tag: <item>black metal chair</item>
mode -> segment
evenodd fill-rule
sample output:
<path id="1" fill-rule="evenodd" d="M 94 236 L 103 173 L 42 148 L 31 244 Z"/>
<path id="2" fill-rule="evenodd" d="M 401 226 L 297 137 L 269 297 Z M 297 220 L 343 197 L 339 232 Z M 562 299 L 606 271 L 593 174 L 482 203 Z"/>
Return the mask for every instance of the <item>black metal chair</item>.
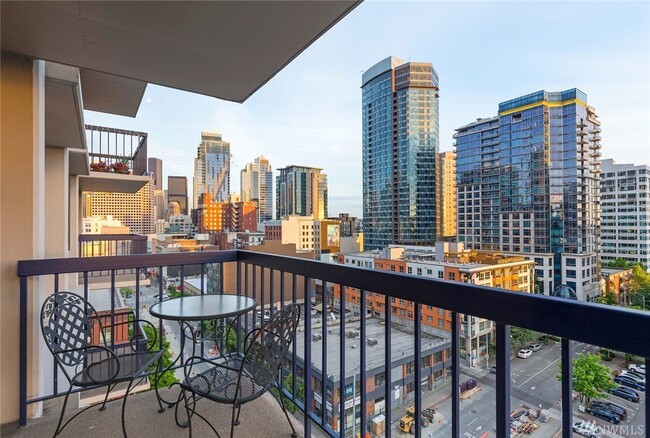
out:
<path id="1" fill-rule="evenodd" d="M 58 424 L 54 436 L 58 435 L 75 417 L 93 406 L 89 406 L 79 411 L 62 425 L 68 399 L 75 387 L 86 388 L 108 386 L 100 411 L 104 410 L 111 390 L 119 383 L 128 382 L 122 405 L 122 432 L 127 437 L 124 416 L 127 397 L 135 381 L 146 377 L 147 371 L 162 355 L 162 351 L 153 350 L 157 340 L 148 340 L 136 324 L 148 324 L 155 328 L 149 321 L 129 319 L 125 321 L 117 321 L 110 327 L 113 335 L 115 327 L 127 324 L 134 324 L 129 330 L 129 345 L 114 346 L 127 351 L 117 353 L 108 346 L 102 318 L 112 318 L 109 316 L 100 316 L 91 304 L 83 298 L 75 294 L 67 292 L 61 292 L 48 296 L 41 309 L 41 328 L 44 339 L 50 351 L 69 382 Z"/>
<path id="2" fill-rule="evenodd" d="M 189 358 L 185 364 L 185 379 L 181 386 L 187 414 L 190 438 L 192 434 L 191 418 L 194 414 L 203 419 L 218 436 L 218 432 L 207 419 L 196 411 L 196 402 L 202 398 L 225 404 L 233 404 L 230 437 L 234 437 L 234 427 L 238 424 L 242 405 L 256 399 L 268 391 L 274 386 L 279 389 L 278 378 L 279 371 L 283 367 L 297 328 L 300 316 L 300 306 L 293 304 L 284 307 L 272 315 L 262 327 L 252 330 L 245 338 L 243 356 L 228 356 L 220 362 L 196 356 Z M 277 399 L 292 429 L 292 437 L 298 437 L 284 404 L 281 392 Z"/>

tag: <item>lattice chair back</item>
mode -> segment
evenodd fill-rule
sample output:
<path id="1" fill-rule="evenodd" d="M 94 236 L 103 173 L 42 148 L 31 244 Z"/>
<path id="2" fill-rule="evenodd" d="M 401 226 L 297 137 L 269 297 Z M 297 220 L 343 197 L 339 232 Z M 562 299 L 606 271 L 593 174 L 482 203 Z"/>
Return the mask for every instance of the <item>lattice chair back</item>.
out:
<path id="1" fill-rule="evenodd" d="M 44 339 L 49 349 L 57 361 L 63 366 L 76 366 L 82 363 L 88 353 L 84 348 L 92 345 L 92 332 L 93 316 L 97 314 L 93 306 L 80 296 L 67 292 L 59 292 L 48 297 L 41 308 L 41 327 Z M 78 349 L 72 352 L 68 350 Z"/>
<path id="2" fill-rule="evenodd" d="M 296 303 L 284 307 L 273 315 L 256 333 L 246 352 L 246 362 L 250 367 L 252 377 L 257 385 L 268 387 L 273 383 L 286 357 L 294 337 L 300 316 L 300 308 Z"/>

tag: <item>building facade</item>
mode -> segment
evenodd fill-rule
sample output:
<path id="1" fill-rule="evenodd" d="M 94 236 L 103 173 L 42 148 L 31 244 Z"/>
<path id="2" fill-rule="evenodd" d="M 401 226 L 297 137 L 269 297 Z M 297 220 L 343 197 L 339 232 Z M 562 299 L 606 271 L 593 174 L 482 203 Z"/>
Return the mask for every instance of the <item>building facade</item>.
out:
<path id="1" fill-rule="evenodd" d="M 201 142 L 197 149 L 197 156 L 194 161 L 193 198 L 195 209 L 198 205 L 198 200 L 202 193 L 209 193 L 216 202 L 224 202 L 228 201 L 230 190 L 230 143 L 223 141 L 221 134 L 214 131 L 201 131 Z"/>
<path id="2" fill-rule="evenodd" d="M 158 190 L 163 191 L 163 163 L 161 159 L 152 157 L 149 157 L 147 163 L 147 169 L 149 173 L 153 174 L 154 182 L 154 190 Z"/>
<path id="3" fill-rule="evenodd" d="M 434 247 L 405 247 L 393 246 L 379 250 L 374 250 L 353 254 L 338 254 L 338 263 L 369 269 L 381 270 L 505 289 L 525 293 L 532 293 L 534 288 L 534 262 L 521 256 L 510 256 L 500 253 L 465 250 L 462 244 L 440 242 Z M 494 326 L 492 321 L 464 314 L 461 319 L 461 329 L 460 350 L 461 356 L 469 366 L 477 365 L 488 358 L 490 342 L 492 338 Z M 422 306 L 422 330 L 432 335 L 448 338 L 451 330 L 451 317 L 449 311 L 428 306 Z M 391 298 L 392 321 L 404 325 L 412 324 L 414 313 L 413 302 Z M 383 295 L 366 292 L 367 311 L 377 318 L 384 318 L 386 302 Z M 360 295 L 357 289 L 344 287 L 346 307 L 355 312 L 360 312 Z M 341 286 L 333 285 L 333 303 L 336 308 L 341 296 Z"/>
<path id="4" fill-rule="evenodd" d="M 258 205 L 258 225 L 273 219 L 273 187 L 272 168 L 268 160 L 264 156 L 260 156 L 251 163 L 247 163 L 245 168 L 241 170 L 241 197 L 242 201 L 257 201 Z"/>
<path id="5" fill-rule="evenodd" d="M 598 296 L 600 288 L 600 275 L 598 257 L 600 226 L 600 125 L 595 110 L 587 104 L 587 95 L 576 88 L 560 92 L 541 91 L 500 103 L 498 116 L 473 122 L 456 130 L 458 210 L 458 240 L 471 249 L 496 250 L 511 254 L 522 254 L 534 259 L 551 259 L 549 269 L 538 269 L 538 275 L 546 295 L 560 285 L 567 285 L 575 290 L 579 299 L 590 300 Z"/>
<path id="6" fill-rule="evenodd" d="M 381 248 L 392 243 L 422 245 L 432 245 L 436 238 L 436 155 L 439 145 L 439 126 L 438 75 L 430 63 L 404 62 L 396 57 L 388 57 L 367 70 L 362 77 L 362 134 L 363 156 L 363 210 L 365 243 L 368 248 Z"/>
<path id="7" fill-rule="evenodd" d="M 276 187 L 276 216 L 278 220 L 290 215 L 309 216 L 319 220 L 327 217 L 328 203 L 327 175 L 322 173 L 322 169 L 302 166 L 292 165 L 278 170 L 281 173 L 277 176 Z"/>
<path id="8" fill-rule="evenodd" d="M 85 207 L 83 213 L 83 217 L 104 216 L 110 216 L 114 219 L 130 229 L 132 233 L 146 235 L 155 233 L 155 211 L 153 193 L 153 180 L 151 180 L 135 193 L 107 192 L 82 192 L 82 203 Z"/>
<path id="9" fill-rule="evenodd" d="M 189 214 L 188 196 L 187 177 L 183 176 L 168 176 L 167 203 L 177 202 L 180 208 L 180 214 L 186 215 Z"/>
<path id="10" fill-rule="evenodd" d="M 197 228 L 200 233 L 223 231 L 230 231 L 234 232 L 245 231 L 257 231 L 257 202 L 253 201 L 249 201 L 215 202 L 211 202 L 211 195 L 204 192 L 199 200 L 199 207 L 196 214 L 197 218 Z"/>
<path id="11" fill-rule="evenodd" d="M 438 212 L 438 234 L 439 240 L 454 240 L 456 237 L 457 212 L 456 165 L 456 153 L 452 151 L 447 151 L 438 154 L 437 169 L 437 174 L 439 183 Z"/>
<path id="12" fill-rule="evenodd" d="M 640 263 L 650 270 L 650 166 L 646 165 L 622 164 L 615 163 L 613 159 L 602 159 L 601 202 L 602 227 L 601 232 L 601 258 L 603 265 L 621 258 L 631 264 Z"/>

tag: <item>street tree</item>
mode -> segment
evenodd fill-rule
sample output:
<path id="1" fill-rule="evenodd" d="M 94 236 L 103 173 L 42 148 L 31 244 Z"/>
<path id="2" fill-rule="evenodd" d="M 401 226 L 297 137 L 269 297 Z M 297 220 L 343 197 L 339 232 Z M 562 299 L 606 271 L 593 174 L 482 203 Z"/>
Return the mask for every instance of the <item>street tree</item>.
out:
<path id="1" fill-rule="evenodd" d="M 629 280 L 629 288 L 630 294 L 642 297 L 644 298 L 633 303 L 638 305 L 638 304 L 642 303 L 646 306 L 646 310 L 650 304 L 650 275 L 641 265 L 635 265 L 632 269 L 632 273 Z"/>
<path id="2" fill-rule="evenodd" d="M 520 348 L 521 348 L 527 343 L 535 339 L 535 333 L 531 330 L 525 328 L 515 327 L 511 327 L 510 334 L 512 343 Z"/>
<path id="3" fill-rule="evenodd" d="M 588 353 L 584 353 L 578 355 L 572 362 L 572 387 L 580 396 L 580 402 L 585 403 L 595 398 L 607 397 L 607 391 L 617 386 L 612 379 L 609 368 L 601 364 L 601 359 L 599 355 Z M 560 382 L 562 379 L 561 372 L 556 377 Z M 557 365 L 561 370 L 561 362 Z"/>
<path id="4" fill-rule="evenodd" d="M 612 291 L 607 291 L 602 295 L 597 298 L 597 302 L 602 304 L 611 305 L 619 305 L 618 300 L 615 293 Z"/>

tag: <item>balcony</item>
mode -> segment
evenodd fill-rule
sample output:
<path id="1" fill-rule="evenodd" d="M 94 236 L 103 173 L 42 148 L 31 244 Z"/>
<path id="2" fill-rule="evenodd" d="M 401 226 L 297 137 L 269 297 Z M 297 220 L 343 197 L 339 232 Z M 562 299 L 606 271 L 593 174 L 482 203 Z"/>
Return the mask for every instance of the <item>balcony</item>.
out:
<path id="1" fill-rule="evenodd" d="M 573 403 L 570 361 L 577 349 L 593 345 L 635 355 L 650 363 L 650 313 L 564 299 L 501 290 L 461 283 L 236 250 L 208 252 L 19 261 L 21 328 L 35 323 L 28 317 L 40 307 L 39 298 L 58 291 L 67 276 L 80 280 L 78 285 L 69 284 L 69 289 L 86 296 L 94 292 L 88 285 L 89 272 L 132 269 L 135 288 L 133 311 L 137 319 L 148 313 L 139 298 L 146 288 L 163 300 L 163 267 L 180 266 L 181 294 L 185 294 L 185 277 L 191 272 L 199 272 L 201 294 L 213 275 L 220 278 L 218 292 L 249 295 L 258 301 L 258 310 L 244 319 L 245 331 L 258 325 L 282 303 L 297 302 L 304 310 L 296 342 L 283 371 L 284 393 L 298 408 L 295 414 L 302 423 L 301 436 L 355 436 L 358 431 L 378 432 L 372 421 L 384 415 L 384 436 L 401 435 L 396 429 L 408 403 L 420 412 L 428 406 L 432 394 L 441 395 L 437 420 L 428 428 L 414 428 L 415 436 L 466 436 L 473 401 L 461 400 L 461 393 L 450 389 L 461 385 L 461 376 L 476 377 L 485 388 L 484 396 L 494 421 L 484 431 L 495 431 L 498 437 L 510 436 L 510 414 L 522 400 L 531 406 L 543 405 L 552 412 L 552 421 L 540 424 L 535 436 L 571 436 L 571 421 L 584 417 Z M 58 396 L 65 390 L 45 355 L 37 364 L 27 346 L 35 344 L 40 334 L 20 330 L 20 417 L 24 425 L 10 436 L 22 437 L 51 433 L 56 420 Z M 547 347 L 548 355 L 558 353 L 555 362 L 562 363 L 562 384 L 555 381 L 551 367 L 551 381 L 558 386 L 558 404 L 550 404 L 512 383 L 521 359 L 511 360 L 510 326 L 523 327 L 560 338 L 557 345 Z M 152 392 L 133 395 L 127 415 L 127 428 L 144 436 L 185 436 L 188 431 L 174 426 L 172 410 L 159 414 Z M 263 402 L 242 408 L 244 418 L 236 436 L 256 436 L 261 423 L 269 436 L 286 436 L 290 433 L 277 404 Z M 469 350 L 461 330 L 464 314 L 495 321 L 496 369 L 494 376 L 487 371 L 487 346 Z M 117 406 L 104 413 L 80 415 L 65 433 L 106 431 L 107 436 L 114 435 L 119 419 Z M 422 317 L 434 307 L 444 311 L 447 329 L 432 333 Z M 485 358 L 486 368 L 466 368 L 460 358 L 476 354 Z M 644 429 L 649 409 L 644 396 L 633 422 Z M 227 408 L 205 406 L 221 419 L 215 422 L 224 431 L 228 423 Z M 28 407 L 45 401 L 44 418 L 28 420 Z M 40 288 L 31 278 L 53 278 L 52 289 Z M 413 314 L 409 323 L 394 309 L 399 305 Z M 151 286 L 143 286 L 142 271 L 154 272 Z M 49 380 L 33 381 L 27 377 L 41 375 L 46 369 L 52 375 Z M 303 389 L 286 382 L 289 375 L 298 377 Z M 327 395 L 323 410 L 322 393 Z"/>

